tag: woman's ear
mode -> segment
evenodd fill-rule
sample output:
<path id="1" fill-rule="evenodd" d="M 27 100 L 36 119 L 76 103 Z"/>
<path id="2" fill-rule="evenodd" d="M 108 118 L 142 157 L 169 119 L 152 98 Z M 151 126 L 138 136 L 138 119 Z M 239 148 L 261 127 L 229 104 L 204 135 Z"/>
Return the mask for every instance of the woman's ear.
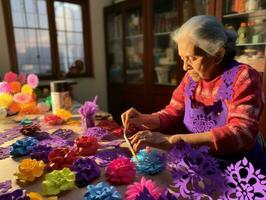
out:
<path id="1" fill-rule="evenodd" d="M 225 54 L 225 48 L 223 47 L 222 46 L 216 54 L 215 62 L 218 64 L 221 62 Z"/>

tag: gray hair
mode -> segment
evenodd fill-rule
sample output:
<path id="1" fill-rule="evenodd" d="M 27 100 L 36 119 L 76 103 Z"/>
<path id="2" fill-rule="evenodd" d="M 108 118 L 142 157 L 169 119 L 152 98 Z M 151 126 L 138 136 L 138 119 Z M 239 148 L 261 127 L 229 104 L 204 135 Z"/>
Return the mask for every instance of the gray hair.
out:
<path id="1" fill-rule="evenodd" d="M 225 29 L 223 25 L 213 16 L 199 15 L 201 16 L 195 16 L 191 18 L 187 21 L 179 28 L 173 32 L 172 36 L 173 40 L 177 43 L 184 37 L 189 37 L 195 45 L 204 51 L 208 54 L 212 56 L 218 52 L 221 47 L 225 47 L 225 57 L 230 58 L 228 59 L 233 59 L 236 53 L 236 38 L 237 36 L 235 32 Z"/>

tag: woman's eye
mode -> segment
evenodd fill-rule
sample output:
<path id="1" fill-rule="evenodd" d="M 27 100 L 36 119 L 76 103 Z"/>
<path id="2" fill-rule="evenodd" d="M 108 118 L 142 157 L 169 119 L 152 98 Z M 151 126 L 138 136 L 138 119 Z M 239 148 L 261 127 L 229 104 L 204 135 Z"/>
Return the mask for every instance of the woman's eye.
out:
<path id="1" fill-rule="evenodd" d="M 191 61 L 196 61 L 197 59 L 197 57 L 193 56 L 191 57 L 190 58 Z"/>

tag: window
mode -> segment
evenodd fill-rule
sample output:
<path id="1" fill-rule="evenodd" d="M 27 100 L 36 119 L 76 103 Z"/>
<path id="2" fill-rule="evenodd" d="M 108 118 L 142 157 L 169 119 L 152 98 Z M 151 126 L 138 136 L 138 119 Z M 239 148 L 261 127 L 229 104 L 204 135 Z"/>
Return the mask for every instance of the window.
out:
<path id="1" fill-rule="evenodd" d="M 44 78 L 58 78 L 84 76 L 92 76 L 92 68 L 91 49 L 89 15 L 89 0 L 3 0 L 3 8 L 5 12 L 6 25 L 8 36 L 11 63 L 15 71 L 27 73 L 35 73 Z"/>

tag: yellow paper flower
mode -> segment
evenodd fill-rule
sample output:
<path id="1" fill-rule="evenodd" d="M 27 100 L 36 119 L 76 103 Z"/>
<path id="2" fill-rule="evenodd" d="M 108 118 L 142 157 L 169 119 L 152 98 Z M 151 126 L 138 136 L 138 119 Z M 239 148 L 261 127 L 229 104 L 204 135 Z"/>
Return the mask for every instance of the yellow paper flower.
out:
<path id="1" fill-rule="evenodd" d="M 25 84 L 24 84 L 21 89 L 21 92 L 24 93 L 31 95 L 32 95 L 33 89 L 29 86 L 31 85 Z"/>
<path id="2" fill-rule="evenodd" d="M 56 111 L 55 115 L 56 115 L 66 121 L 72 117 L 72 113 L 64 109 L 60 109 Z"/>
<path id="3" fill-rule="evenodd" d="M 34 192 L 30 192 L 30 194 L 29 192 L 27 196 L 31 199 L 29 200 L 43 200 L 42 196 L 38 193 Z"/>
<path id="4" fill-rule="evenodd" d="M 11 95 L 7 93 L 0 93 L 0 107 L 8 108 L 11 104 L 13 102 L 13 98 L 12 95 Z"/>
<path id="5" fill-rule="evenodd" d="M 35 178 L 40 177 L 43 173 L 45 165 L 43 161 L 38 161 L 34 159 L 27 158 L 27 159 L 22 160 L 18 168 L 19 170 L 20 171 L 14 174 L 20 181 L 25 181 L 23 182 L 29 181 L 31 182 L 35 180 Z"/>

